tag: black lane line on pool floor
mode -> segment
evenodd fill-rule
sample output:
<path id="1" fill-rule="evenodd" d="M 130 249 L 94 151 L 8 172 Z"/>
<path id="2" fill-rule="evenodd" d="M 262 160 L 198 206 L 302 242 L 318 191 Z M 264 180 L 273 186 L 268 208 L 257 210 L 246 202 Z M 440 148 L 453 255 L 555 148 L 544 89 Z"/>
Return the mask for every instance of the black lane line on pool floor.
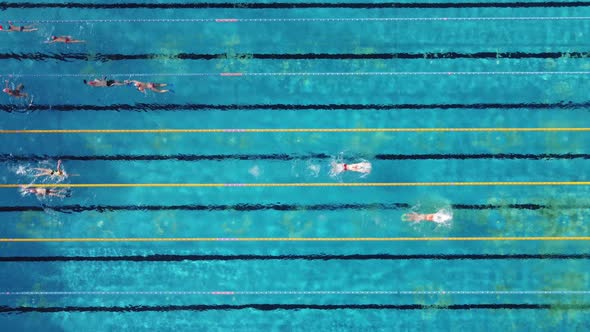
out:
<path id="1" fill-rule="evenodd" d="M 343 53 L 303 53 L 297 54 L 275 53 L 246 53 L 230 54 L 226 53 L 212 54 L 189 53 L 167 54 L 162 54 L 153 53 L 141 54 L 65 53 L 0 53 L 0 60 L 32 60 L 41 61 L 54 60 L 68 62 L 76 60 L 105 62 L 131 60 L 214 60 L 237 59 L 284 60 L 385 60 L 401 59 L 399 60 L 423 59 L 428 60 L 441 59 L 553 59 L 566 58 L 570 59 L 589 58 L 590 52 L 569 51 L 553 52 L 484 52 L 471 53 L 451 52 L 402 53 L 377 53 L 365 54 Z"/>
<path id="2" fill-rule="evenodd" d="M 302 111 L 307 110 L 326 111 L 359 110 L 391 111 L 402 110 L 454 110 L 458 109 L 477 110 L 500 109 L 505 110 L 509 109 L 560 110 L 573 110 L 580 109 L 587 110 L 590 106 L 590 101 L 584 102 L 530 103 L 460 103 L 444 104 L 440 103 L 432 104 L 314 104 L 197 104 L 190 103 L 178 104 L 145 103 L 100 105 L 84 104 L 58 104 L 54 105 L 42 104 L 35 104 L 25 107 L 15 104 L 0 104 L 0 111 L 6 112 L 57 111 L 63 112 L 80 111 L 133 111 L 137 112 L 160 111 L 213 111 L 217 110 L 224 111 Z"/>
<path id="3" fill-rule="evenodd" d="M 369 203 L 361 204 L 357 203 L 343 204 L 317 204 L 313 205 L 293 204 L 283 204 L 279 203 L 271 204 L 260 204 L 238 203 L 240 204 L 202 205 L 196 204 L 174 205 L 90 205 L 84 206 L 80 205 L 42 206 L 0 206 L 0 213 L 15 212 L 44 212 L 51 211 L 65 213 L 78 213 L 90 211 L 103 213 L 107 212 L 124 211 L 169 211 L 173 210 L 184 211 L 240 211 L 238 212 L 271 210 L 278 211 L 298 211 L 302 212 L 317 211 L 364 210 L 393 210 L 410 209 L 412 205 L 405 203 Z M 450 204 L 452 208 L 458 210 L 489 210 L 506 209 L 529 210 L 554 209 L 579 209 L 590 208 L 590 206 L 574 205 L 565 206 L 534 204 L 529 203 L 527 204 L 507 204 L 503 205 L 485 204 Z"/>
<path id="4" fill-rule="evenodd" d="M 401 304 L 397 305 L 389 304 L 349 304 L 329 305 L 301 304 L 254 304 L 232 305 L 227 304 L 215 305 L 170 305 L 154 306 L 140 305 L 118 306 L 74 306 L 52 307 L 36 307 L 22 306 L 18 307 L 0 306 L 0 313 L 45 313 L 68 312 L 158 312 L 181 311 L 243 310 L 247 309 L 260 311 L 295 310 L 344 310 L 348 309 L 353 310 L 586 310 L 590 309 L 590 304 L 552 304 L 530 303 L 491 303 L 489 304 L 462 304 L 440 305 L 408 304 Z"/>
<path id="5" fill-rule="evenodd" d="M 572 7 L 590 7 L 590 2 L 582 1 L 537 1 L 533 2 L 520 1 L 516 2 L 452 2 L 448 3 L 436 2 L 423 3 L 417 2 L 412 3 L 390 2 L 359 2 L 355 3 L 345 2 L 325 2 L 321 3 L 301 2 L 273 2 L 265 3 L 243 2 L 220 2 L 216 3 L 212 2 L 168 3 L 148 3 L 132 2 L 110 3 L 94 3 L 72 2 L 59 3 L 7 2 L 0 2 L 0 10 L 10 9 L 51 8 L 94 9 L 206 9 L 288 9 L 323 8 L 376 9 L 399 8 L 412 8 L 416 9 L 443 8 L 549 8 Z"/>
<path id="6" fill-rule="evenodd" d="M 256 255 L 252 254 L 240 255 L 184 255 L 162 254 L 154 254 L 151 255 L 94 256 L 0 256 L 0 262 L 40 263 L 45 262 L 114 262 L 118 261 L 127 262 L 172 262 L 195 261 L 259 261 L 276 260 L 283 261 L 292 260 L 315 261 L 353 261 L 376 260 L 392 261 L 405 260 L 586 260 L 590 259 L 590 254 L 421 254 L 403 255 L 381 254 L 356 254 L 344 255 L 322 254 L 296 255 Z"/>
<path id="7" fill-rule="evenodd" d="M 219 154 L 207 155 L 185 154 L 163 155 L 22 155 L 0 154 L 0 162 L 37 162 L 49 160 L 76 161 L 200 161 L 204 160 L 211 161 L 234 160 L 269 160 L 284 161 L 299 160 L 322 159 L 330 159 L 335 157 L 328 154 L 322 153 L 315 153 L 303 155 L 283 154 L 276 154 Z M 484 153 L 478 154 L 377 154 L 373 156 L 358 155 L 356 156 L 347 156 L 347 158 L 354 159 L 362 158 L 376 160 L 479 160 L 483 159 L 506 160 L 561 160 L 590 159 L 590 154 L 582 154 L 568 153 L 560 154 L 554 153 L 538 154 L 496 153 L 498 154 Z"/>

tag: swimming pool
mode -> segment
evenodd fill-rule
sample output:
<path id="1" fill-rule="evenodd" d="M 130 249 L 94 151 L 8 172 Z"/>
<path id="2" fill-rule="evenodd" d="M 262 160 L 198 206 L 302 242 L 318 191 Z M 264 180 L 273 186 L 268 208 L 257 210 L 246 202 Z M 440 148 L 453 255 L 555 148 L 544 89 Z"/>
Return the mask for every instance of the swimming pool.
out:
<path id="1" fill-rule="evenodd" d="M 398 9 L 380 1 L 244 3 L 234 8 L 221 1 L 138 4 L 109 1 L 77 3 L 37 1 L 1 3 L 4 21 L 36 23 L 36 33 L 0 33 L 1 75 L 33 96 L 32 104 L 3 95 L 0 105 L 2 185 L 30 184 L 32 167 L 52 168 L 59 159 L 71 176 L 59 184 L 71 188 L 71 197 L 46 199 L 20 195 L 18 188 L 1 188 L 0 203 L 2 325 L 11 330 L 264 330 L 441 330 L 477 328 L 484 330 L 521 330 L 524 325 L 546 330 L 587 328 L 588 292 L 588 176 L 588 98 L 590 2 L 537 2 L 531 7 L 511 1 L 483 2 L 396 2 Z M 170 83 L 174 93 L 141 93 L 130 86 L 92 88 L 81 82 L 105 76 L 112 79 Z M 453 211 L 453 220 L 448 226 L 401 222 L 402 215 L 415 211 L 426 214 L 443 208 Z M 355 163 L 364 160 L 371 162 L 373 171 L 366 176 L 351 172 L 330 177 L 331 162 Z M 87 42 L 80 44 L 43 44 L 51 36 L 69 35 Z M 40 133 L 33 130 L 66 130 Z"/>

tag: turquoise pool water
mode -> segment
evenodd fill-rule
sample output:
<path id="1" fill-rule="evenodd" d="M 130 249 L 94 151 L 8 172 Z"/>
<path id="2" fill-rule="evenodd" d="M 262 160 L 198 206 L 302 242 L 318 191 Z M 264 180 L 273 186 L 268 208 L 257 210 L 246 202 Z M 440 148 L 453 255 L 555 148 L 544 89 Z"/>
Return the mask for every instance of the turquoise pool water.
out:
<path id="1" fill-rule="evenodd" d="M 218 241 L 164 242 L 2 242 L 0 258 L 0 321 L 5 330 L 81 331 L 108 330 L 370 331 L 480 330 L 584 330 L 588 327 L 589 281 L 587 240 L 494 241 L 495 237 L 587 237 L 590 206 L 587 186 L 486 186 L 182 187 L 71 188 L 71 197 L 44 199 L 21 195 L 16 188 L 0 188 L 0 239 L 63 239 L 212 238 Z M 0 34 L 1 75 L 33 95 L 33 105 L 3 95 L 0 104 L 0 129 L 293 129 L 360 128 L 589 128 L 588 109 L 590 3 L 554 2 L 527 8 L 506 0 L 484 9 L 466 1 L 440 1 L 427 9 L 412 1 L 396 2 L 410 8 L 378 8 L 376 1 L 348 1 L 349 7 L 365 2 L 367 8 L 343 8 L 335 3 L 307 0 L 308 8 L 208 8 L 100 8 L 110 5 L 133 7 L 127 3 L 102 1 L 92 8 L 38 0 L 22 3 L 1 3 L 3 21 L 36 21 L 39 32 Z M 589 131 L 493 132 L 293 132 L 0 134 L 1 184 L 30 184 L 33 178 L 21 172 L 34 167 L 53 167 L 59 158 L 72 176 L 61 183 L 88 184 L 194 183 L 199 184 L 473 182 L 587 181 Z M 144 95 L 131 87 L 91 88 L 81 82 L 106 75 L 120 80 L 135 79 L 173 84 L 174 93 Z M 402 215 L 414 211 L 431 214 L 441 208 L 453 210 L 453 222 L 446 227 L 401 222 Z M 373 170 L 366 178 L 351 173 L 330 177 L 331 161 L 371 161 Z M 83 44 L 43 44 L 52 35 L 68 35 L 88 41 Z M 397 241 L 403 238 L 422 238 L 487 237 L 481 241 Z M 289 241 L 285 238 L 340 238 L 348 241 Z M 368 18 L 464 18 L 443 20 L 372 20 Z M 282 238 L 274 242 L 239 240 L 248 238 Z M 354 241 L 360 238 L 386 238 L 390 241 Z M 250 21 L 214 22 L 221 17 Z M 200 2 L 177 1 L 177 7 Z M 240 73 L 244 76 L 223 76 L 219 73 Z"/>

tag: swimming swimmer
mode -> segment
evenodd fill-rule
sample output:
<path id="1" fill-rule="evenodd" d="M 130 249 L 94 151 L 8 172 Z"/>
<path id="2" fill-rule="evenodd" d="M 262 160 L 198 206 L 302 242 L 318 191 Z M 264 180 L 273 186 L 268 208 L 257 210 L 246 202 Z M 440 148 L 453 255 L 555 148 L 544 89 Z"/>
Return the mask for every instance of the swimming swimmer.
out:
<path id="1" fill-rule="evenodd" d="M 161 93 L 165 93 L 170 91 L 172 90 L 161 89 L 159 88 L 167 86 L 169 84 L 159 83 L 146 83 L 135 80 L 125 80 L 127 81 L 123 81 L 127 84 L 133 84 L 137 89 L 139 91 L 143 93 L 146 93 L 146 89 L 154 92 Z"/>
<path id="2" fill-rule="evenodd" d="M 31 32 L 39 30 L 36 28 L 34 28 L 34 25 L 22 26 L 16 26 L 10 21 L 7 23 L 9 24 L 8 29 L 6 29 L 1 26 L 0 27 L 0 31 L 3 32 Z"/>
<path id="3" fill-rule="evenodd" d="M 67 197 L 71 193 L 66 189 L 47 188 L 39 187 L 32 187 L 22 186 L 20 189 L 22 195 L 33 194 L 40 198 L 48 197 L 54 197 L 63 198 Z"/>
<path id="4" fill-rule="evenodd" d="M 23 84 L 19 84 L 15 89 L 10 89 L 9 86 L 9 82 L 7 79 L 5 82 L 5 87 L 2 91 L 10 96 L 17 98 L 27 98 L 28 94 L 21 91 L 25 89 Z"/>
<path id="5" fill-rule="evenodd" d="M 361 162 L 352 164 L 340 163 L 332 162 L 331 164 L 332 168 L 330 173 L 334 175 L 336 175 L 346 171 L 351 171 L 360 173 L 364 173 L 365 175 L 370 173 L 372 169 L 372 167 L 371 163 L 367 162 Z"/>
<path id="6" fill-rule="evenodd" d="M 127 85 L 127 83 L 115 80 L 107 80 L 106 76 L 101 79 L 97 78 L 91 81 L 83 80 L 84 84 L 86 84 L 93 87 L 109 87 L 116 86 Z"/>
<path id="7" fill-rule="evenodd" d="M 418 222 L 423 221 L 432 222 L 436 224 L 446 224 L 450 222 L 453 217 L 452 212 L 445 209 L 441 209 L 435 213 L 429 214 L 421 214 L 414 212 L 402 215 L 402 220 L 410 222 Z"/>
<path id="8" fill-rule="evenodd" d="M 44 42 L 47 43 L 84 43 L 87 41 L 82 40 L 78 40 L 74 39 L 70 36 L 51 36 L 50 40 Z"/>
<path id="9" fill-rule="evenodd" d="M 61 160 L 58 160 L 56 169 L 40 168 L 32 168 L 37 171 L 39 172 L 34 175 L 36 177 L 47 176 L 52 178 L 55 177 L 64 179 L 69 175 L 63 170 Z"/>

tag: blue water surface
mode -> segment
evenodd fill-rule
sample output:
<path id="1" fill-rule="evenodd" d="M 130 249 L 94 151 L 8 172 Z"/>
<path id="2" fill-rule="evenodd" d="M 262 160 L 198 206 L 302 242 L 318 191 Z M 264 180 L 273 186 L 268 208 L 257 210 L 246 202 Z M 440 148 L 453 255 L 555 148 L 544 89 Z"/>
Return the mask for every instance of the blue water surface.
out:
<path id="1" fill-rule="evenodd" d="M 587 330 L 589 294 L 571 292 L 586 291 L 589 281 L 587 241 L 497 241 L 503 237 L 587 237 L 590 205 L 588 186 L 515 186 L 207 187 L 71 188 L 71 197 L 44 199 L 21 195 L 17 188 L 0 189 L 1 239 L 75 239 L 200 238 L 214 241 L 120 242 L 1 242 L 0 295 L 3 330 L 84 331 L 117 330 L 357 331 L 502 330 Z M 590 81 L 589 45 L 590 6 L 521 8 L 460 8 L 350 9 L 337 8 L 277 9 L 110 9 L 46 8 L 9 8 L 2 11 L 2 21 L 35 22 L 37 33 L 0 33 L 1 75 L 33 96 L 32 104 L 2 95 L 0 125 L 2 130 L 43 129 L 238 129 L 413 128 L 589 128 L 587 86 Z M 2 184 L 29 184 L 35 179 L 20 172 L 36 167 L 52 167 L 61 158 L 70 177 L 61 183 L 88 184 L 196 183 L 207 184 L 589 181 L 588 132 L 373 132 L 287 132 L 2 134 L 0 175 Z M 172 84 L 173 94 L 140 93 L 132 87 L 92 88 L 81 82 L 103 76 L 120 80 L 133 79 Z M 432 213 L 443 207 L 453 211 L 453 221 L 447 226 L 401 222 L 403 213 Z M 332 161 L 354 162 L 371 161 L 372 173 L 365 177 L 347 173 L 333 178 L 329 173 Z M 285 54 L 357 54 L 366 58 L 286 59 Z M 67 35 L 87 41 L 82 44 L 44 44 L 51 35 Z M 371 59 L 371 54 L 423 54 L 422 58 Z M 426 241 L 449 237 L 487 237 L 485 241 Z M 290 238 L 346 238 L 350 241 L 286 241 Z M 446 18 L 467 20 L 365 20 L 369 18 Z M 274 21 L 216 22 L 209 19 L 278 19 Z M 271 75 L 223 76 L 219 73 L 276 73 Z M 185 59 L 178 54 L 206 55 L 211 59 Z M 282 238 L 278 241 L 236 241 L 248 238 Z M 514 18 L 507 20 L 471 20 L 477 17 Z M 520 17 L 550 17 L 558 19 L 516 20 Z M 344 73 L 348 75 L 305 75 L 301 73 Z M 497 57 L 476 56 L 481 52 L 497 53 Z M 120 1 L 104 0 L 96 3 L 117 5 Z M 33 0 L 28 4 L 47 4 L 49 0 Z M 358 18 L 345 22 L 326 18 Z M 358 241 L 386 237 L 390 241 Z M 116 59 L 135 54 L 141 59 Z M 374 75 L 378 72 L 406 75 Z"/>

